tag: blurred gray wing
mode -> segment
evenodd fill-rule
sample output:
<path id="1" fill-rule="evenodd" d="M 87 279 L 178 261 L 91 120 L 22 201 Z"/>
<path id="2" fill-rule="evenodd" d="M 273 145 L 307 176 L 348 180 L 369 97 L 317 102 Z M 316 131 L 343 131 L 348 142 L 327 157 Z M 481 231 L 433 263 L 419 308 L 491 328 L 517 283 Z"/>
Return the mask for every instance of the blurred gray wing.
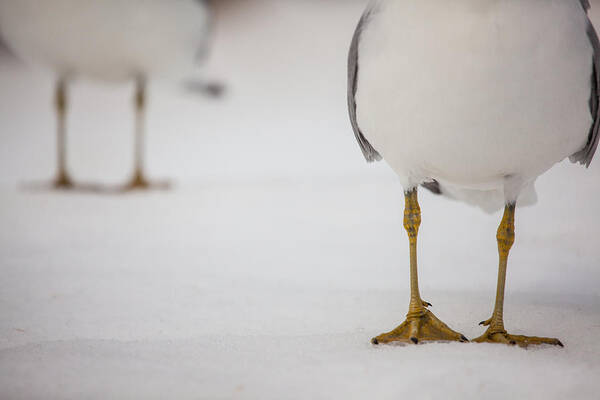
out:
<path id="1" fill-rule="evenodd" d="M 195 61 L 199 64 L 203 64 L 207 59 L 210 51 L 210 47 L 209 43 L 212 39 L 213 23 L 213 5 L 211 1 L 207 0 L 195 0 L 197 4 L 205 10 L 207 14 L 207 19 L 205 24 L 203 28 L 204 29 L 202 41 L 200 45 L 196 51 L 195 57 Z"/>
<path id="2" fill-rule="evenodd" d="M 588 0 L 580 0 L 581 3 L 583 8 L 587 11 L 588 10 L 591 8 L 590 4 Z"/>
<path id="3" fill-rule="evenodd" d="M 586 31 L 593 49 L 593 58 L 591 82 L 591 93 L 589 101 L 589 106 L 591 114 L 593 118 L 593 123 L 590 129 L 588 141 L 585 147 L 570 157 L 571 162 L 584 164 L 588 168 L 598 147 L 600 124 L 600 94 L 599 90 L 600 86 L 600 42 L 596 31 L 588 17 Z M 590 7 L 588 0 L 580 0 L 583 8 L 587 11 Z"/>
<path id="4" fill-rule="evenodd" d="M 1 35 L 0 36 L 0 59 L 15 59 L 17 58 L 8 46 L 3 39 Z"/>
<path id="5" fill-rule="evenodd" d="M 356 139 L 359 144 L 365 159 L 369 162 L 377 161 L 381 160 L 381 156 L 371 145 L 363 135 L 357 123 L 355 94 L 356 96 L 359 67 L 359 60 L 358 47 L 362 31 L 370 15 L 371 10 L 367 9 L 361 18 L 354 34 L 351 45 L 348 58 L 348 89 L 347 93 L 349 116 Z"/>

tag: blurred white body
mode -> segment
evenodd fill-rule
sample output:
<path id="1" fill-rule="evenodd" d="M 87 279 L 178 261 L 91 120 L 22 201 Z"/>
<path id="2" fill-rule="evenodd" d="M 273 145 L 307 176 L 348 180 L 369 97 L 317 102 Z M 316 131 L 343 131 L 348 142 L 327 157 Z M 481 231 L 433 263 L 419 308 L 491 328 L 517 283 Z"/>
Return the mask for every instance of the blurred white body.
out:
<path id="1" fill-rule="evenodd" d="M 358 123 L 365 137 L 399 175 L 406 190 L 430 179 L 439 180 L 445 193 L 492 211 L 531 189 L 535 179 L 553 165 L 583 148 L 587 141 L 592 119 L 589 106 L 593 50 L 586 33 L 586 15 L 578 0 L 452 0 L 377 0 L 372 3 L 373 12 L 361 35 L 359 46 L 359 70 L 356 97 Z"/>
<path id="2" fill-rule="evenodd" d="M 204 3 L 196 0 L 152 0 L 148 1 L 134 0 L 0 0 L 0 30 L 8 45 L 22 58 L 33 63 L 45 65 L 53 69 L 63 78 L 81 74 L 102 80 L 117 81 L 139 77 L 169 75 L 185 75 L 193 69 L 195 59 L 204 50 L 208 28 L 208 11 Z"/>

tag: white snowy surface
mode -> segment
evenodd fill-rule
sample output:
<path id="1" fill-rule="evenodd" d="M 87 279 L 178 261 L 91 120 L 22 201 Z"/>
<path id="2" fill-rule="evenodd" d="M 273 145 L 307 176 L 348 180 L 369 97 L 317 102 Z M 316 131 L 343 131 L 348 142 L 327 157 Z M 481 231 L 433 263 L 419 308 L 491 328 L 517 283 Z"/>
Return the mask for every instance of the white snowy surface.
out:
<path id="1" fill-rule="evenodd" d="M 566 348 L 519 349 L 493 345 L 463 344 L 375 347 L 368 340 L 403 321 L 408 301 L 408 246 L 401 222 L 403 199 L 396 177 L 384 164 L 365 166 L 348 122 L 345 109 L 345 52 L 363 2 L 263 1 L 237 3 L 220 26 L 211 69 L 214 75 L 228 84 L 230 93 L 220 102 L 200 99 L 157 85 L 149 106 L 149 168 L 152 176 L 173 178 L 177 184 L 172 191 L 121 195 L 50 192 L 36 185 L 52 176 L 54 156 L 54 119 L 50 105 L 51 81 L 47 75 L 1 65 L 0 79 L 0 399 L 156 398 L 199 399 L 395 399 L 411 396 L 418 399 L 595 398 L 600 390 L 600 158 L 588 170 L 564 162 L 538 180 L 539 205 L 517 211 L 517 241 L 511 255 L 507 280 L 506 325 L 510 332 L 560 337 Z M 476 324 L 490 315 L 495 292 L 497 265 L 495 233 L 500 217 L 423 192 L 419 259 L 421 291 L 439 317 L 471 339 L 484 331 Z M 71 143 L 70 168 L 79 181 L 122 182 L 130 171 L 132 134 L 131 89 L 83 83 L 73 86 L 69 124 Z"/>

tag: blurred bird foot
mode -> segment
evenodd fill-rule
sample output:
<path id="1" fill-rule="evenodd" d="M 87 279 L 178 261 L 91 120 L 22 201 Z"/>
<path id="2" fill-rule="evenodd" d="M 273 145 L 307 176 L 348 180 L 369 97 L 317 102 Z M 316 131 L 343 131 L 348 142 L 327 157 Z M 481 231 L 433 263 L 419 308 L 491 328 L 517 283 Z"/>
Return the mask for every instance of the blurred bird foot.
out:
<path id="1" fill-rule="evenodd" d="M 150 187 L 150 183 L 142 174 L 136 173 L 128 184 L 125 185 L 125 190 L 144 190 L 149 188 Z"/>
<path id="2" fill-rule="evenodd" d="M 523 348 L 533 345 L 551 345 L 564 347 L 561 341 L 555 338 L 549 338 L 508 334 L 505 330 L 492 329 L 491 327 L 481 336 L 471 341 L 478 343 L 499 343 L 509 345 L 517 345 Z M 480 325 L 488 326 L 491 325 L 491 319 L 480 323 Z"/>
<path id="3" fill-rule="evenodd" d="M 70 177 L 65 173 L 59 173 L 52 183 L 52 185 L 55 189 L 66 190 L 74 188 L 74 184 Z"/>
<path id="4" fill-rule="evenodd" d="M 463 335 L 451 329 L 428 310 L 424 309 L 422 312 L 409 314 L 405 322 L 392 331 L 378 336 L 372 339 L 372 344 L 385 344 L 397 342 L 400 343 L 417 344 L 423 342 L 447 342 L 451 341 L 468 342 L 468 339 Z"/>
<path id="5" fill-rule="evenodd" d="M 162 190 L 166 190 L 170 188 L 170 185 L 168 181 L 156 182 L 150 181 L 145 178 L 144 174 L 140 173 L 135 173 L 132 179 L 127 184 L 122 187 L 122 191 L 124 191 L 151 190 L 155 189 Z"/>

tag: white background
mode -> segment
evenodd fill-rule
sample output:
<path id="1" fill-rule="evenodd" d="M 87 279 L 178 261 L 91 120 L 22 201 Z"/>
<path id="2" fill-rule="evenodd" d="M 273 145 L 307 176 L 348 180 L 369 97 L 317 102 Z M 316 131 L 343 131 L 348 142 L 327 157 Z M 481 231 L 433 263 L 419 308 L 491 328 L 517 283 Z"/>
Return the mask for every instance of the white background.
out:
<path id="1" fill-rule="evenodd" d="M 517 211 L 517 240 L 509 264 L 505 318 L 510 333 L 560 337 L 567 347 L 526 350 L 490 345 L 462 344 L 372 347 L 369 339 L 403 321 L 408 302 L 408 246 L 401 222 L 403 195 L 394 175 L 384 163 L 365 165 L 348 123 L 345 104 L 346 50 L 365 2 L 255 0 L 220 6 L 212 58 L 205 73 L 227 84 L 227 95 L 219 102 L 187 94 L 166 83 L 152 84 L 148 113 L 148 169 L 152 177 L 172 179 L 176 186 L 170 191 L 120 195 L 50 192 L 39 185 L 54 176 L 55 122 L 51 105 L 52 75 L 11 63 L 0 64 L 0 398 L 150 398 L 239 399 L 426 398 L 594 398 L 600 389 L 600 245 L 600 160 L 587 169 L 564 162 L 538 180 L 539 205 Z M 421 292 L 439 318 L 471 339 L 484 332 L 476 323 L 490 316 L 495 292 L 497 264 L 495 233 L 501 215 L 487 215 L 473 208 L 422 192 L 423 219 L 419 252 Z M 132 171 L 132 86 L 106 86 L 84 81 L 71 86 L 69 118 L 69 167 L 78 182 L 123 183 Z"/>

